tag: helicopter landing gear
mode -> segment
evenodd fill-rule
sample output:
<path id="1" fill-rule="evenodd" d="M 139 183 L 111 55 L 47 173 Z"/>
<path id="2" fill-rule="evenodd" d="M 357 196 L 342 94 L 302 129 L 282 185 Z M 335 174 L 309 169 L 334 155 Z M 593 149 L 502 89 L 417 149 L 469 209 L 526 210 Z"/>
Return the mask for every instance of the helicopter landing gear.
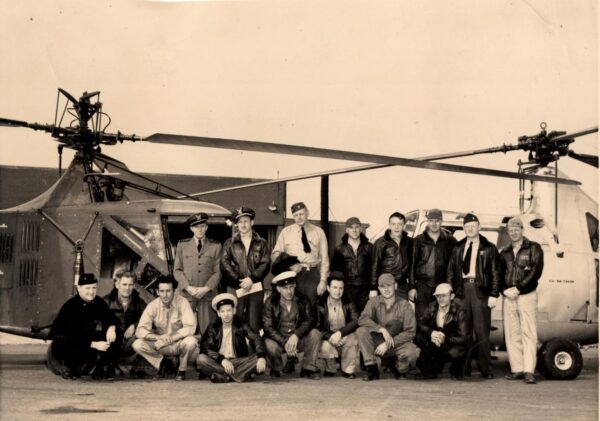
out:
<path id="1" fill-rule="evenodd" d="M 576 378 L 581 372 L 583 364 L 583 360 L 582 355 L 577 345 L 573 342 L 567 339 L 560 339 L 556 338 L 550 340 L 543 344 L 538 353 L 538 369 L 543 376 L 547 379 L 562 380 L 571 380 Z"/>

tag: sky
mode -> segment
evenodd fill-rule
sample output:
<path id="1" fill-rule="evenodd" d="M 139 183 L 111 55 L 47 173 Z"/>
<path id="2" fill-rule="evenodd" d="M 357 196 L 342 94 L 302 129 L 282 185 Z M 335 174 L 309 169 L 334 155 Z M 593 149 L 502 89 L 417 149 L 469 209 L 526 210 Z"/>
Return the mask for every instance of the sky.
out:
<path id="1" fill-rule="evenodd" d="M 108 130 L 147 136 L 157 132 L 241 139 L 330 148 L 411 158 L 516 143 L 519 136 L 538 134 L 540 122 L 547 122 L 549 130 L 576 131 L 598 125 L 598 70 L 597 5 L 595 1 L 358 1 L 211 1 L 189 2 L 123 1 L 0 1 L 0 51 L 4 57 L 0 72 L 0 117 L 44 123 L 52 123 L 58 86 L 79 97 L 83 91 L 100 90 L 103 109 L 113 120 Z M 343 220 L 356 214 L 379 231 L 391 212 L 433 207 L 489 213 L 517 212 L 518 186 L 515 180 L 395 167 L 331 178 L 330 219 Z M 363 164 L 341 161 L 164 145 L 134 143 L 104 148 L 104 152 L 122 161 L 135 171 L 261 178 L 275 178 Z M 57 167 L 56 144 L 47 134 L 0 126 L 0 165 Z M 516 171 L 518 159 L 527 160 L 526 152 L 516 152 L 448 160 L 452 163 Z M 582 188 L 597 201 L 598 170 L 564 157 L 558 167 L 570 177 L 584 182 Z M 319 180 L 289 183 L 288 203 L 304 199 L 318 219 Z M 581 137 L 572 148 L 579 153 L 597 154 L 598 135 Z"/>

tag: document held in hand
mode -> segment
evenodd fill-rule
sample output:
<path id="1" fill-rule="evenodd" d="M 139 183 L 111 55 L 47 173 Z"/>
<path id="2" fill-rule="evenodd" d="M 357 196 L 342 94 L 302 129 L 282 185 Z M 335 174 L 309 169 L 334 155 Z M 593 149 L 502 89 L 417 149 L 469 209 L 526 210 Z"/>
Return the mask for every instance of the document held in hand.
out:
<path id="1" fill-rule="evenodd" d="M 244 289 L 245 288 L 240 288 L 236 290 L 236 294 L 238 298 L 263 290 L 262 283 L 260 282 L 255 282 L 257 283 L 253 283 L 252 287 L 248 290 Z"/>

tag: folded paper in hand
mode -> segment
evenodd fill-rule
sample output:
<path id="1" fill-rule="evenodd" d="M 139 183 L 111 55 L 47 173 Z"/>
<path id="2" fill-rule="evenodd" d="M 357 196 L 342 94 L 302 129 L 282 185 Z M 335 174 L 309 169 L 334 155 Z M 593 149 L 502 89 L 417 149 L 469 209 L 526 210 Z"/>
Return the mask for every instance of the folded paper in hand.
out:
<path id="1" fill-rule="evenodd" d="M 255 282 L 257 283 L 253 283 L 252 287 L 248 290 L 244 289 L 245 288 L 240 288 L 236 290 L 236 295 L 239 299 L 240 298 L 249 294 L 255 293 L 263 290 L 262 283 L 260 282 Z"/>

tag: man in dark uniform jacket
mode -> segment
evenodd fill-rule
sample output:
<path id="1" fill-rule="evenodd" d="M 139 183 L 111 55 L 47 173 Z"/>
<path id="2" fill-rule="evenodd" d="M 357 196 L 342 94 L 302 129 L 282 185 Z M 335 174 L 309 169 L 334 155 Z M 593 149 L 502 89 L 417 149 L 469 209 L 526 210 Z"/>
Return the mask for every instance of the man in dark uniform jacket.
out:
<path id="1" fill-rule="evenodd" d="M 182 240 L 177 244 L 173 274 L 179 285 L 179 292 L 190 304 L 197 316 L 197 330 L 202 335 L 215 318 L 215 314 L 211 309 L 211 301 L 216 294 L 221 278 L 220 262 L 221 244 L 206 237 L 208 226 L 208 215 L 203 212 L 189 216 L 187 221 L 193 234 L 192 238 Z"/>
<path id="2" fill-rule="evenodd" d="M 331 271 L 338 271 L 343 273 L 345 278 L 344 291 L 359 312 L 363 310 L 369 298 L 370 287 L 371 283 L 371 270 L 373 246 L 361 231 L 361 221 L 356 217 L 351 217 L 345 222 L 346 230 L 346 234 L 342 236 L 340 244 L 335 247 L 330 267 Z"/>
<path id="3" fill-rule="evenodd" d="M 77 378 L 84 374 L 88 374 L 88 370 L 95 365 L 92 374 L 93 378 L 104 378 L 114 376 L 114 372 L 122 342 L 123 334 L 120 328 L 120 321 L 101 298 L 97 296 L 97 280 L 93 274 L 85 274 L 80 277 L 76 295 L 70 298 L 62 307 L 53 323 L 50 333 L 50 337 L 53 341 L 50 347 L 51 357 L 64 363 L 65 369 L 61 375 L 65 378 Z"/>
<path id="4" fill-rule="evenodd" d="M 421 307 L 417 319 L 417 334 L 414 341 L 421 351 L 417 364 L 422 374 L 421 378 L 436 378 L 438 374 L 442 372 L 445 362 L 451 361 L 449 372 L 454 379 L 462 379 L 465 353 L 466 329 L 464 311 L 455 297 L 450 284 L 440 282 L 434 292 L 435 301 L 425 307 Z"/>
<path id="5" fill-rule="evenodd" d="M 295 294 L 296 280 L 297 273 L 293 271 L 287 271 L 281 273 L 273 278 L 272 284 L 275 288 L 271 297 L 265 304 L 263 318 L 264 338 L 272 377 L 279 377 L 282 369 L 282 353 L 286 353 L 289 359 L 297 356 L 299 352 L 304 352 L 304 356 L 300 376 L 316 380 L 320 379 L 319 370 L 316 365 L 320 343 L 322 335 L 315 327 L 316 323 L 315 310 L 308 300 L 301 296 Z M 293 368 L 293 364 L 285 367 Z"/>
<path id="6" fill-rule="evenodd" d="M 265 371 L 266 365 L 264 342 L 258 333 L 254 331 L 236 315 L 237 298 L 233 294 L 226 293 L 217 295 L 213 300 L 212 306 L 219 316 L 209 328 L 200 343 L 200 354 L 197 359 L 197 367 L 215 383 L 225 383 L 231 380 L 242 382 L 248 379 L 253 372 L 261 373 Z M 247 341 L 251 343 L 255 352 L 250 355 Z"/>
<path id="7" fill-rule="evenodd" d="M 241 289 L 248 294 L 240 297 L 236 306 L 237 315 L 244 324 L 248 324 L 257 333 L 261 328 L 264 291 L 262 283 L 268 273 L 270 265 L 270 255 L 266 240 L 252 229 L 256 212 L 250 208 L 242 207 L 233 212 L 232 218 L 238 229 L 236 233 L 224 242 L 221 258 L 222 285 L 227 287 L 229 293 L 236 294 L 236 290 Z M 260 290 L 250 293 L 252 287 Z"/>
<path id="8" fill-rule="evenodd" d="M 434 301 L 433 292 L 437 285 L 447 281 L 447 270 L 452 250 L 457 242 L 451 233 L 442 228 L 443 213 L 438 209 L 432 209 L 427 212 L 427 229 L 413 240 L 413 256 L 408 297 L 412 301 L 416 300 L 417 311 L 424 310 Z"/>
<path id="9" fill-rule="evenodd" d="M 489 339 L 491 323 L 491 309 L 495 307 L 502 280 L 502 263 L 496 246 L 479 234 L 480 224 L 478 218 L 473 214 L 469 213 L 464 217 L 463 224 L 466 238 L 457 243 L 453 250 L 448 268 L 448 281 L 452 286 L 456 296 L 460 298 L 464 305 L 467 328 L 467 344 L 469 348 L 473 345 L 472 338 L 474 332 L 478 347 L 479 369 L 482 377 L 489 379 L 494 378 L 491 365 L 490 343 Z M 470 362 L 465 372 L 466 375 L 470 375 Z"/>
<path id="10" fill-rule="evenodd" d="M 134 273 L 129 271 L 118 271 L 115 275 L 115 283 L 114 287 L 109 294 L 103 297 L 112 312 L 119 318 L 124 335 L 123 346 L 120 353 L 120 357 L 125 358 L 133 356 L 135 352 L 131 346 L 135 340 L 135 330 L 139 320 L 147 304 L 141 298 L 139 294 L 134 288 L 136 278 Z"/>
<path id="11" fill-rule="evenodd" d="M 398 286 L 397 293 L 402 298 L 407 299 L 408 293 L 408 286 L 411 270 L 413 246 L 413 240 L 403 231 L 406 220 L 404 215 L 399 212 L 395 212 L 389 216 L 389 227 L 386 231 L 383 237 L 376 240 L 373 250 L 371 286 L 370 298 L 377 296 L 379 276 L 386 273 L 392 274 Z"/>

